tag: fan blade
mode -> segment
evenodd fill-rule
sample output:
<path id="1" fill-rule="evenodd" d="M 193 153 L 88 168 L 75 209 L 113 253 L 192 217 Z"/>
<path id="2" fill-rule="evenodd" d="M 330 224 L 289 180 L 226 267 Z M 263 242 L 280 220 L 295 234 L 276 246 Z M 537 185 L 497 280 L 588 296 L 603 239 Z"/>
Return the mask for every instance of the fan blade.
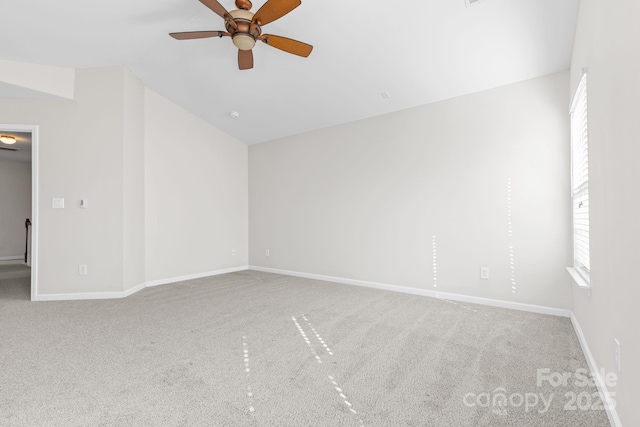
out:
<path id="1" fill-rule="evenodd" d="M 301 0 L 268 0 L 256 13 L 254 16 L 254 21 L 258 21 L 261 26 L 265 25 L 278 19 L 290 12 L 297 7 L 301 5 Z"/>
<path id="2" fill-rule="evenodd" d="M 226 34 L 226 32 L 220 31 L 194 31 L 190 32 L 182 32 L 170 33 L 169 35 L 175 39 L 180 40 L 198 39 L 216 37 L 221 37 Z"/>
<path id="3" fill-rule="evenodd" d="M 238 53 L 238 59 L 239 69 L 242 70 L 252 69 L 253 67 L 253 55 L 252 50 L 240 50 L 239 48 Z"/>
<path id="4" fill-rule="evenodd" d="M 216 0 L 200 0 L 200 1 L 214 12 L 224 19 L 228 16 L 230 16 L 230 15 L 226 9 Z"/>
<path id="5" fill-rule="evenodd" d="M 308 57 L 314 47 L 305 43 L 284 37 L 272 35 L 264 35 L 259 38 L 269 45 L 276 48 L 292 54 L 304 57 Z"/>

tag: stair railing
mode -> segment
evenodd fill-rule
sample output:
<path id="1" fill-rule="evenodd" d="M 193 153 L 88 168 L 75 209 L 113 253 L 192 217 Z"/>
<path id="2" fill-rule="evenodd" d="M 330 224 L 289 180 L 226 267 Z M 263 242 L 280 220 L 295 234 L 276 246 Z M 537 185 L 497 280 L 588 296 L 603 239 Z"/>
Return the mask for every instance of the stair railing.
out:
<path id="1" fill-rule="evenodd" d="M 31 222 L 29 218 L 27 218 L 25 222 L 26 236 L 25 245 L 24 262 L 26 263 L 28 262 L 28 258 L 29 238 L 29 227 L 31 226 Z"/>

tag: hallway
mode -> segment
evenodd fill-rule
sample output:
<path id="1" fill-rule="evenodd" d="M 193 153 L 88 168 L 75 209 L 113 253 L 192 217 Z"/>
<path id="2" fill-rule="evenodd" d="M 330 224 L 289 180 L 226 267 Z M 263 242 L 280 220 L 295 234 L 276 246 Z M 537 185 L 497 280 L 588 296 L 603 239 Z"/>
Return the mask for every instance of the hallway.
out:
<path id="1" fill-rule="evenodd" d="M 30 300 L 31 268 L 23 264 L 0 263 L 0 307 L 2 307 L 2 301 L 9 300 Z"/>

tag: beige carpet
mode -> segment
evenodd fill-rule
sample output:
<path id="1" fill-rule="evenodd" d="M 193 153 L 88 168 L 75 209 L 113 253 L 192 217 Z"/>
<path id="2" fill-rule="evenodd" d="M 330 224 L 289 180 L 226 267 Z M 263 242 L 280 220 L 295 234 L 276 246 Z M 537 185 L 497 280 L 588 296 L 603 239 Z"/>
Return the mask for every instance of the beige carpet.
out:
<path id="1" fill-rule="evenodd" d="M 0 265 L 0 426 L 422 426 L 531 426 L 594 427 L 609 426 L 606 415 L 599 407 L 594 386 L 578 386 L 572 377 L 566 385 L 552 387 L 547 380 L 537 384 L 537 369 L 562 373 L 588 367 L 568 319 L 453 302 L 250 271 L 150 288 L 123 300 L 29 303 L 29 271 L 23 266 Z M 568 393 L 583 394 L 581 406 L 572 411 Z"/>

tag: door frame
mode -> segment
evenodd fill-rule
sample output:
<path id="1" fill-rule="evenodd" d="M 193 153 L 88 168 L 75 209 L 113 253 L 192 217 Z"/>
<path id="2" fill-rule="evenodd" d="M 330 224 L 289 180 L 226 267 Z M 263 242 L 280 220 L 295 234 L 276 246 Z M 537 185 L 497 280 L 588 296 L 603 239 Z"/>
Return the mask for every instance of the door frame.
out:
<path id="1" fill-rule="evenodd" d="M 38 269 L 39 229 L 40 229 L 39 218 L 39 129 L 38 125 L 0 124 L 0 129 L 7 132 L 30 132 L 32 140 L 31 169 L 31 177 L 32 181 L 31 188 L 32 207 L 31 212 L 31 219 L 32 223 L 31 228 L 31 301 L 36 300 L 38 295 Z"/>

